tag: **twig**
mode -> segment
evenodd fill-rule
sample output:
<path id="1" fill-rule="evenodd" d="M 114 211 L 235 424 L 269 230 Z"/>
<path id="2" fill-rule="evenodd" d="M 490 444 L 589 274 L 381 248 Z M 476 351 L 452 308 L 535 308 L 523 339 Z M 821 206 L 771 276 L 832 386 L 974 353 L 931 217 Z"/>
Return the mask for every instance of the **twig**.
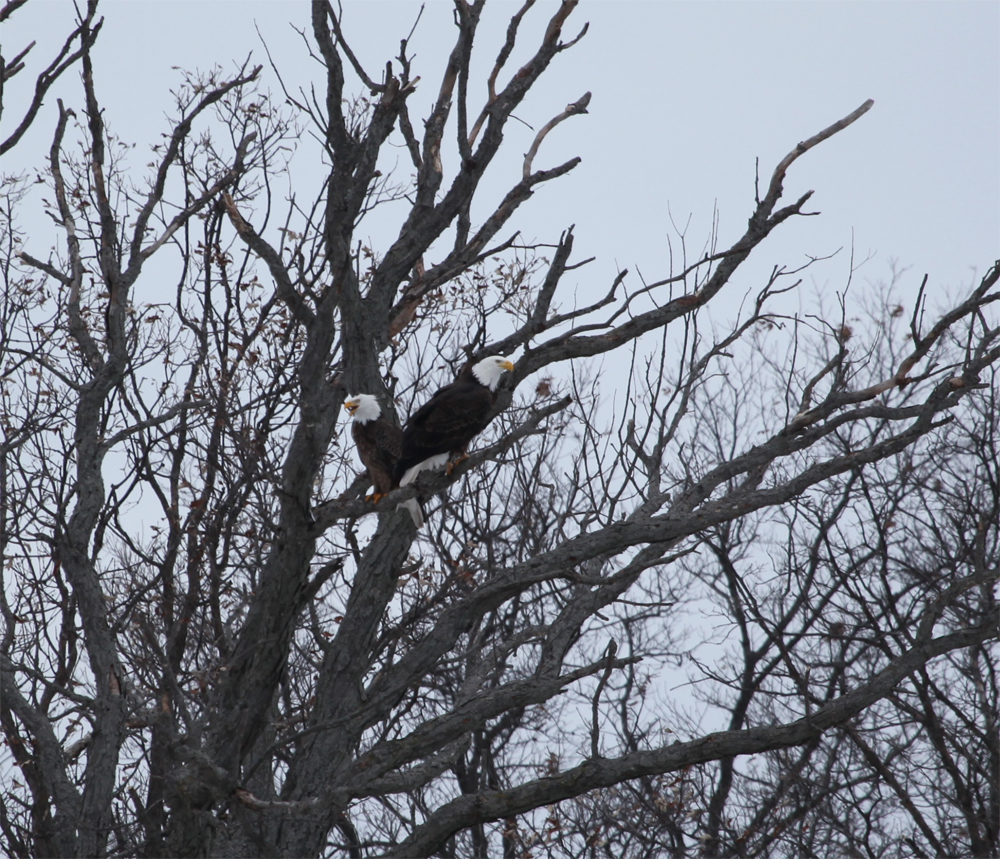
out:
<path id="1" fill-rule="evenodd" d="M 867 112 L 874 104 L 873 99 L 869 99 L 857 109 L 845 117 L 829 126 L 817 134 L 800 143 L 789 153 L 779 163 L 774 172 L 765 199 L 765 203 L 772 207 L 781 194 L 783 180 L 788 169 L 795 160 L 810 149 L 847 127 Z"/>
<path id="2" fill-rule="evenodd" d="M 555 126 L 572 116 L 587 113 L 587 107 L 591 99 L 591 93 L 587 92 L 577 101 L 568 105 L 564 111 L 551 120 L 539 131 L 525 156 L 522 174 L 524 181 L 530 178 L 532 170 L 532 162 L 542 141 Z"/>
<path id="3" fill-rule="evenodd" d="M 600 679 L 592 701 L 591 751 L 591 756 L 594 760 L 599 757 L 599 738 L 600 734 L 599 721 L 599 702 L 601 694 L 607 683 L 614 665 L 614 658 L 617 651 L 617 642 L 613 639 L 608 642 L 605 654 L 607 664 L 605 670 Z"/>

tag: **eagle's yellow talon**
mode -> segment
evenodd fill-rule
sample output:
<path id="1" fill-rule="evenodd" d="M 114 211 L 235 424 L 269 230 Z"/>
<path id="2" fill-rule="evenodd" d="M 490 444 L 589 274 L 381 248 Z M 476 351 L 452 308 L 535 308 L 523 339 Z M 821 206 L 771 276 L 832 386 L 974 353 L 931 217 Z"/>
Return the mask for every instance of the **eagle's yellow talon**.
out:
<path id="1" fill-rule="evenodd" d="M 465 453 L 455 459 L 448 462 L 446 466 L 446 475 L 451 476 L 455 468 L 465 461 L 469 458 L 469 454 Z"/>

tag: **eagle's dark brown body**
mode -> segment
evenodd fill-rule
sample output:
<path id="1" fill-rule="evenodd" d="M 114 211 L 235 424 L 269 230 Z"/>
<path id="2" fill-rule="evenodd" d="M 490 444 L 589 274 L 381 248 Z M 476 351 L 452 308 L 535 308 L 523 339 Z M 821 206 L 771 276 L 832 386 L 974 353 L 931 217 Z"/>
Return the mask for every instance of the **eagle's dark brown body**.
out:
<path id="1" fill-rule="evenodd" d="M 352 423 L 352 433 L 360 458 L 366 467 L 374 489 L 374 496 L 376 500 L 391 491 L 395 485 L 394 475 L 397 462 L 401 453 L 403 431 L 398 427 L 381 415 L 376 419 L 364 422 L 356 421 Z"/>

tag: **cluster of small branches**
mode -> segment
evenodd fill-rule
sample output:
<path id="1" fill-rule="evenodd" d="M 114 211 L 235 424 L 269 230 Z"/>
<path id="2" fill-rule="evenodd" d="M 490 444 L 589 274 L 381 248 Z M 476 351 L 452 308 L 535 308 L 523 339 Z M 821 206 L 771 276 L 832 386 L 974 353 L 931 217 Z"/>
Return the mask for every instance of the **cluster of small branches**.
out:
<path id="1" fill-rule="evenodd" d="M 745 234 L 690 258 L 682 235 L 664 278 L 639 284 L 624 270 L 581 306 L 570 303 L 566 274 L 582 267 L 569 224 L 548 245 L 525 243 L 513 226 L 537 187 L 571 173 L 579 159 L 543 169 L 545 136 L 588 111 L 590 93 L 543 117 L 507 193 L 479 223 L 478 192 L 516 111 L 535 111 L 531 87 L 587 30 L 567 28 L 577 2 L 561 0 L 544 19 L 529 0 L 510 18 L 486 81 L 474 81 L 472 58 L 492 38 L 483 0 L 454 0 L 455 43 L 423 123 L 409 114 L 418 82 L 408 36 L 379 75 L 361 66 L 330 3 L 313 0 L 308 39 L 326 77 L 312 92 L 267 91 L 262 66 L 185 76 L 175 93 L 174 116 L 146 166 L 108 131 L 93 73 L 101 23 L 91 0 L 3 147 L 46 118 L 40 98 L 68 68 L 82 72 L 79 105 L 56 105 L 43 204 L 60 237 L 58 253 L 17 224 L 35 198 L 24 178 L 5 178 L 0 354 L 0 547 L 3 551 L 0 844 L 14 856 L 608 856 L 999 855 L 1000 818 L 996 602 L 1000 511 L 998 266 L 938 311 L 926 278 L 914 307 L 903 308 L 888 288 L 859 309 L 844 289 L 834 310 L 784 317 L 779 298 L 799 286 L 800 270 L 778 268 L 721 324 L 708 323 L 746 258 L 788 219 L 804 215 L 811 192 L 785 203 L 783 187 L 793 163 L 865 115 L 870 102 L 793 148 L 752 204 Z M 465 463 L 371 503 L 341 414 L 346 393 L 371 392 L 398 422 L 468 361 L 493 353 L 517 358 L 489 426 Z M 281 190 L 290 153 L 317 139 L 326 168 L 318 183 Z M 400 216 L 394 240 L 362 240 L 361 223 L 376 206 Z M 429 521 L 420 534 L 397 504 L 421 492 Z M 392 174 L 387 151 L 399 144 L 413 170 Z M 24 70 L 24 51 L 0 66 L 5 82 Z"/>

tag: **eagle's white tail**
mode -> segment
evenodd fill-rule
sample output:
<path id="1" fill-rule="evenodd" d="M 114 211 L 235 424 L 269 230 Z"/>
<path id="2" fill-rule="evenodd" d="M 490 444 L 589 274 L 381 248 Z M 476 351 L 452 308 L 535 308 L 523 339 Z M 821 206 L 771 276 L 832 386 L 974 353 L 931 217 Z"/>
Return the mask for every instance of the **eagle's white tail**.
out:
<path id="1" fill-rule="evenodd" d="M 448 452 L 430 457 L 418 463 L 407 470 L 403 475 L 399 483 L 400 487 L 411 484 L 415 480 L 419 473 L 425 470 L 437 469 L 447 464 L 449 457 Z"/>
<path id="2" fill-rule="evenodd" d="M 448 463 L 449 456 L 448 452 L 430 457 L 418 463 L 407 470 L 400 479 L 399 486 L 403 487 L 412 484 L 422 471 L 440 468 Z M 406 508 L 410 513 L 411 517 L 418 528 L 423 527 L 424 519 L 417 497 L 406 501 L 398 506 Z"/>
<path id="3" fill-rule="evenodd" d="M 421 508 L 417 498 L 411 498 L 398 505 L 397 509 L 404 508 L 409 512 L 414 523 L 419 530 L 424 524 L 424 520 Z"/>

